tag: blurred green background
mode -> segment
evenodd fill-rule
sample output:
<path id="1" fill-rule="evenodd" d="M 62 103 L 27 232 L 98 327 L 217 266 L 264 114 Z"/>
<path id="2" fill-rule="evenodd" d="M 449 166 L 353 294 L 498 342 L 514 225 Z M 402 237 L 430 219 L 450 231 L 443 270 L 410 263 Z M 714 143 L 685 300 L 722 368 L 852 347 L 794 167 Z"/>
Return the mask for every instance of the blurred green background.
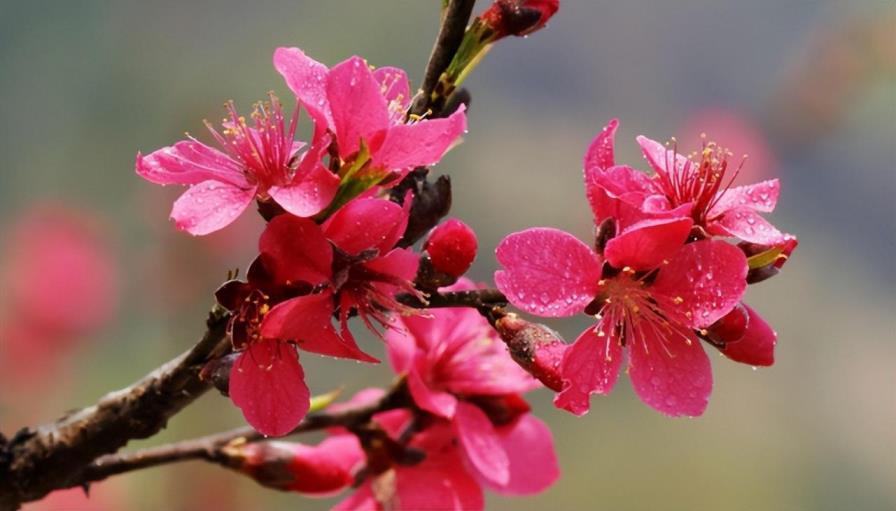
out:
<path id="1" fill-rule="evenodd" d="M 742 183 L 779 175 L 784 191 L 772 222 L 800 237 L 800 246 L 780 277 L 750 288 L 747 298 L 779 331 L 776 365 L 756 371 L 714 355 L 715 389 L 705 416 L 692 420 L 669 420 L 639 402 L 624 379 L 610 397 L 594 398 L 591 414 L 579 419 L 551 407 L 548 392 L 533 393 L 538 413 L 553 427 L 563 475 L 552 489 L 531 499 L 489 496 L 488 509 L 707 510 L 896 510 L 896 273 L 894 269 L 896 172 L 896 9 L 892 1 L 738 0 L 565 0 L 547 29 L 526 39 L 509 39 L 496 46 L 466 84 L 472 93 L 469 136 L 435 170 L 452 176 L 456 196 L 453 213 L 477 229 L 482 249 L 471 276 L 487 282 L 495 268 L 493 249 L 503 235 L 532 225 L 556 226 L 588 239 L 592 225 L 581 183 L 581 156 L 590 139 L 610 117 L 621 117 L 616 159 L 641 166 L 635 135 L 694 141 L 702 131 L 748 157 Z M 66 204 L 97 216 L 114 254 L 120 279 L 117 313 L 103 328 L 66 350 L 62 361 L 24 383 L 0 373 L 0 431 L 8 435 L 25 424 L 51 420 L 64 410 L 90 403 L 105 392 L 125 385 L 191 345 L 203 328 L 202 320 L 227 269 L 246 267 L 262 224 L 248 215 L 240 223 L 202 240 L 177 232 L 165 218 L 177 190 L 150 185 L 133 174 L 134 155 L 174 142 L 187 130 L 206 140 L 201 120 L 221 118 L 223 101 L 233 98 L 244 111 L 270 89 L 289 97 L 270 61 L 275 46 L 298 46 L 327 65 L 359 53 L 373 64 L 403 66 L 417 86 L 438 25 L 438 1 L 58 1 L 0 2 L 0 248 L 11 251 L 9 228 L 36 203 Z M 32 509 L 180 510 L 325 509 L 335 502 L 272 492 L 215 466 L 193 462 L 118 477 L 95 486 L 92 504 L 36 505 Z M 138 447 L 208 433 L 243 424 L 238 411 L 225 399 L 211 393 L 171 421 L 164 433 Z M 302 358 L 313 391 L 386 384 L 389 370 L 308 356 Z M 554 324 L 571 340 L 585 325 L 572 320 Z M 0 338 L 0 358 L 11 353 Z"/>

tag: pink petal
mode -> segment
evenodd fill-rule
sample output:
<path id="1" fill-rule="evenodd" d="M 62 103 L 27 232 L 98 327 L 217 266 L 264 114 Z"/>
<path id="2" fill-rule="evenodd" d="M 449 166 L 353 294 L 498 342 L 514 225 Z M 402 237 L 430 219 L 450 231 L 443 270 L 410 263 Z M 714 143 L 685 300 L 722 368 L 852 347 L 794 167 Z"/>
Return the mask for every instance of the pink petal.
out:
<path id="1" fill-rule="evenodd" d="M 409 389 L 413 398 L 415 403 L 422 409 L 441 417 L 448 418 L 454 417 L 458 403 L 457 399 L 452 395 L 446 392 L 430 388 L 423 380 L 418 367 L 412 367 L 408 372 L 407 376 Z"/>
<path id="2" fill-rule="evenodd" d="M 661 329 L 647 327 L 640 330 L 643 335 L 630 340 L 630 359 L 629 374 L 635 391 L 644 403 L 668 416 L 699 416 L 705 411 L 712 388 L 712 378 L 710 362 L 698 340 L 692 337 L 686 338 L 676 333 L 672 333 L 666 338 L 660 336 Z"/>
<path id="3" fill-rule="evenodd" d="M 296 476 L 294 482 L 289 489 L 309 495 L 320 497 L 331 496 L 350 486 L 354 482 L 353 469 L 361 464 L 365 459 L 364 452 L 357 438 L 353 435 L 337 435 L 326 439 L 316 446 L 307 446 L 300 444 L 293 444 L 295 456 L 290 467 L 291 472 Z"/>
<path id="4" fill-rule="evenodd" d="M 594 299 L 601 270 L 601 263 L 597 255 L 586 245 L 568 233 L 553 228 L 532 228 L 506 236 L 497 247 L 496 254 L 498 261 L 505 268 L 495 273 L 496 285 L 516 307 L 534 314 L 547 317 L 561 317 L 576 314 Z"/>
<path id="5" fill-rule="evenodd" d="M 629 267 L 635 270 L 649 270 L 655 268 L 670 258 L 684 243 L 690 231 L 693 221 L 689 218 L 644 220 L 630 226 L 627 230 L 608 241 L 605 248 L 604 254 L 606 258 L 614 267 L 619 268 Z"/>
<path id="6" fill-rule="evenodd" d="M 707 226 L 712 234 L 735 237 L 748 242 L 770 246 L 782 244 L 787 241 L 786 235 L 781 232 L 752 209 L 744 207 L 726 211 L 722 216 Z"/>
<path id="7" fill-rule="evenodd" d="M 417 350 L 417 346 L 415 338 L 407 328 L 391 328 L 386 331 L 385 339 L 388 357 L 394 373 L 402 373 L 408 371 L 411 367 L 414 361 Z M 396 322 L 403 326 L 404 320 L 400 319 Z"/>
<path id="8" fill-rule="evenodd" d="M 586 168 L 584 175 L 587 197 L 597 224 L 610 217 L 615 218 L 622 229 L 648 217 L 643 210 L 643 204 L 648 196 L 655 193 L 653 182 L 646 174 L 629 166 L 619 165 L 608 169 Z"/>
<path id="9" fill-rule="evenodd" d="M 741 338 L 731 342 L 727 342 L 721 352 L 730 359 L 755 366 L 769 366 L 774 364 L 774 349 L 776 344 L 777 334 L 771 327 L 760 315 L 747 305 L 743 304 L 749 316 L 746 330 Z"/>
<path id="10" fill-rule="evenodd" d="M 254 187 L 245 189 L 215 180 L 208 180 L 192 186 L 175 201 L 170 215 L 178 229 L 186 231 L 194 235 L 205 235 L 225 227 L 234 221 L 247 207 L 252 201 L 255 196 L 256 191 Z"/>
<path id="11" fill-rule="evenodd" d="M 405 71 L 399 68 L 385 66 L 375 69 L 373 73 L 381 87 L 382 93 L 387 102 L 388 102 L 393 124 L 397 124 L 403 122 L 404 114 L 408 107 L 411 99 L 409 83 L 407 75 Z"/>
<path id="12" fill-rule="evenodd" d="M 666 174 L 672 176 L 679 176 L 692 163 L 684 156 L 672 150 L 667 148 L 658 142 L 643 136 L 639 136 L 635 138 L 639 144 L 646 159 L 655 172 L 659 174 Z"/>
<path id="13" fill-rule="evenodd" d="M 466 470 L 455 449 L 442 452 L 428 452 L 425 460 L 418 465 L 406 467 L 396 467 L 396 501 L 390 509 L 412 511 L 478 511 L 484 508 L 483 492 L 480 486 Z"/>
<path id="14" fill-rule="evenodd" d="M 511 425 L 497 429 L 500 441 L 509 458 L 510 478 L 506 485 L 496 486 L 488 485 L 494 490 L 504 494 L 517 495 L 530 495 L 539 493 L 552 485 L 559 477 L 560 473 L 551 432 L 546 424 L 531 414 L 524 414 Z"/>
<path id="15" fill-rule="evenodd" d="M 363 264 L 367 268 L 381 274 L 391 276 L 404 281 L 413 281 L 418 269 L 420 256 L 410 248 L 395 248 L 383 256 Z"/>
<path id="16" fill-rule="evenodd" d="M 590 410 L 589 396 L 594 393 L 605 395 L 611 391 L 617 381 L 623 355 L 619 339 L 612 334 L 612 327 L 602 325 L 603 321 L 594 327 L 588 327 L 564 353 L 561 368 L 564 384 L 564 388 L 554 399 L 555 406 L 569 411 L 579 417 Z M 597 332 L 606 332 L 602 336 Z"/>
<path id="17" fill-rule="evenodd" d="M 460 401 L 457 406 L 454 423 L 461 445 L 462 451 L 472 467 L 482 479 L 497 486 L 507 485 L 510 479 L 510 468 L 508 455 L 487 415 L 475 405 Z"/>
<path id="18" fill-rule="evenodd" d="M 586 151 L 583 162 L 586 175 L 590 172 L 597 171 L 603 171 L 615 165 L 614 154 L 614 137 L 619 124 L 619 120 L 615 118 L 610 121 L 593 140 Z M 586 176 L 586 183 L 589 181 Z"/>
<path id="19" fill-rule="evenodd" d="M 293 184 L 281 187 L 276 186 L 269 188 L 269 193 L 274 200 L 288 212 L 299 217 L 309 217 L 318 213 L 328 206 L 335 195 L 340 183 L 339 177 L 319 164 L 314 169 L 311 174 L 306 176 L 301 180 Z"/>
<path id="20" fill-rule="evenodd" d="M 462 108 L 446 118 L 419 121 L 409 124 L 400 124 L 389 129 L 381 146 L 375 151 L 374 158 L 375 163 L 384 168 L 392 170 L 405 170 L 420 166 L 435 165 L 451 146 L 466 130 L 466 116 Z"/>
<path id="21" fill-rule="evenodd" d="M 238 358 L 231 371 L 229 389 L 231 399 L 242 411 L 246 421 L 262 434 L 270 436 L 282 436 L 293 430 L 300 422 L 310 408 L 310 392 L 304 381 L 304 374 L 294 348 L 285 342 L 267 341 L 253 344 Z"/>
<path id="22" fill-rule="evenodd" d="M 268 223 L 259 240 L 259 251 L 267 268 L 278 282 L 306 282 L 316 285 L 328 282 L 332 274 L 332 265 L 333 257 L 332 248 L 318 226 L 311 220 L 284 214 L 276 217 Z"/>
<path id="23" fill-rule="evenodd" d="M 262 335 L 268 338 L 281 339 L 295 341 L 300 349 L 324 355 L 376 363 L 378 360 L 361 351 L 352 339 L 345 339 L 337 334 L 332 324 L 332 317 L 334 310 L 332 292 L 314 294 L 296 297 L 281 303 L 272 308 L 265 317 L 261 326 Z"/>
<path id="24" fill-rule="evenodd" d="M 442 386 L 457 395 L 495 396 L 527 392 L 539 386 L 538 382 L 515 362 L 510 356 L 504 343 L 484 318 L 474 310 L 464 310 L 465 315 L 476 323 L 467 323 L 468 327 L 464 330 L 456 330 L 452 333 L 456 340 L 446 339 L 444 346 L 445 355 L 438 358 L 436 364 L 437 374 Z M 456 313 L 455 317 L 461 325 L 464 318 Z M 437 314 L 449 311 L 440 310 L 431 312 Z"/>
<path id="25" fill-rule="evenodd" d="M 178 142 L 172 146 L 164 147 L 145 156 L 138 153 L 136 159 L 136 173 L 148 181 L 158 184 L 195 184 L 211 179 L 242 188 L 249 187 L 242 170 L 242 165 L 225 154 L 195 140 L 190 139 Z"/>
<path id="26" fill-rule="evenodd" d="M 712 218 L 734 208 L 747 208 L 762 212 L 770 212 L 774 210 L 780 193 L 780 185 L 778 179 L 773 179 L 750 185 L 734 187 L 722 193 L 717 202 L 711 209 L 708 216 Z"/>
<path id="27" fill-rule="evenodd" d="M 746 275 L 748 270 L 745 255 L 736 247 L 723 241 L 704 240 L 688 244 L 681 248 L 667 264 L 662 267 L 652 287 L 655 294 L 666 297 L 661 304 L 664 310 L 678 312 L 678 319 L 691 327 L 700 328 L 709 326 L 730 312 L 740 301 L 746 289 Z"/>
<path id="28" fill-rule="evenodd" d="M 338 210 L 324 223 L 323 229 L 328 239 L 335 245 L 349 254 L 356 255 L 366 250 L 375 249 L 381 256 L 390 251 L 403 233 L 408 221 L 407 213 L 399 204 L 385 199 L 366 198 L 353 200 Z"/>
<path id="29" fill-rule="evenodd" d="M 300 49 L 280 47 L 275 50 L 273 58 L 274 66 L 283 77 L 287 84 L 301 104 L 315 120 L 316 129 L 332 128 L 333 122 L 329 109 L 327 97 L 327 70 L 326 66 L 306 56 Z"/>
<path id="30" fill-rule="evenodd" d="M 327 78 L 327 93 L 330 103 L 334 129 L 337 135 L 340 157 L 346 158 L 358 151 L 362 138 L 372 147 L 377 144 L 373 137 L 389 127 L 389 114 L 387 104 L 379 85 L 365 61 L 360 57 L 354 56 L 332 68 Z"/>

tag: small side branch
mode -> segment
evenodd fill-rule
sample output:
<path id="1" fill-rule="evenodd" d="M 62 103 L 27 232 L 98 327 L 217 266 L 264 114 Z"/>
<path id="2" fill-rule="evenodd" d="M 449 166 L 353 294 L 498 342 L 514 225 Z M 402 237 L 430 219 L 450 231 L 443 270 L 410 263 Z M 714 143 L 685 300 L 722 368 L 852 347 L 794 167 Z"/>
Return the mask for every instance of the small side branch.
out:
<path id="1" fill-rule="evenodd" d="M 422 115 L 429 109 L 432 95 L 441 75 L 451 62 L 460 45 L 472 14 L 475 0 L 449 0 L 447 7 L 444 11 L 440 30 L 427 65 L 421 87 L 422 92 L 415 100 L 409 111 L 413 115 Z"/>
<path id="2" fill-rule="evenodd" d="M 189 460 L 202 460 L 227 466 L 231 458 L 226 453 L 226 448 L 231 445 L 266 440 L 266 438 L 250 427 L 243 427 L 229 431 L 194 439 L 174 443 L 123 454 L 110 454 L 99 458 L 82 472 L 77 481 L 73 481 L 70 486 L 78 486 L 103 480 L 111 476 L 151 467 Z M 324 412 L 308 415 L 290 435 L 319 430 L 330 427 L 340 426 L 350 428 L 367 423 L 376 413 L 405 406 L 410 403 L 405 382 L 402 378 L 385 394 L 379 399 L 370 403 L 330 412 Z"/>

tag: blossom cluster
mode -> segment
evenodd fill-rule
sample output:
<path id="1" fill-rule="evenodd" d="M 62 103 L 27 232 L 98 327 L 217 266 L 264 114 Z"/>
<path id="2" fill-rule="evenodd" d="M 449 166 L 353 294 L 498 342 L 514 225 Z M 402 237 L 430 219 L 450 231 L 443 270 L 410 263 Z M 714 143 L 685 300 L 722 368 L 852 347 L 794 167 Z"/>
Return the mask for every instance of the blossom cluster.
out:
<path id="1" fill-rule="evenodd" d="M 593 212 L 595 239 L 591 245 L 555 228 L 532 228 L 506 236 L 497 248 L 496 291 L 464 278 L 479 250 L 475 231 L 456 218 L 437 224 L 447 206 L 419 231 L 419 209 L 426 201 L 419 180 L 467 131 L 464 104 L 418 114 L 405 71 L 389 67 L 374 68 L 357 55 L 329 68 L 296 48 L 278 48 L 272 61 L 296 99 L 291 114 L 273 93 L 245 119 L 230 102 L 220 128 L 206 122 L 216 148 L 192 137 L 136 158 L 136 173 L 153 183 L 189 185 L 170 213 L 178 228 L 198 236 L 224 228 L 254 202 L 267 223 L 244 280 L 230 279 L 215 292 L 217 302 L 229 312 L 227 331 L 233 352 L 207 367 L 225 374 L 223 389 L 253 427 L 263 435 L 280 437 L 295 431 L 313 406 L 299 351 L 377 364 L 355 339 L 351 323 L 361 323 L 384 342 L 397 381 L 390 392 L 370 388 L 327 410 L 332 413 L 378 405 L 359 421 L 332 427 L 317 446 L 277 441 L 229 446 L 230 466 L 273 488 L 321 496 L 355 489 L 336 509 L 482 509 L 484 488 L 515 495 L 541 492 L 559 476 L 551 432 L 532 412 L 522 395 L 543 385 L 556 392 L 555 405 L 580 416 L 590 409 L 590 394 L 609 394 L 624 364 L 638 396 L 651 407 L 669 416 L 697 416 L 705 412 L 713 380 L 703 341 L 733 360 L 753 365 L 771 365 L 777 334 L 743 299 L 747 286 L 775 275 L 798 244 L 794 236 L 779 231 L 760 214 L 773 211 L 781 188 L 775 179 L 753 185 L 733 186 L 739 170 L 727 150 L 709 141 L 692 156 L 641 136 L 637 139 L 651 172 L 616 163 L 614 155 L 615 119 L 597 135 L 584 156 L 585 194 Z M 432 94 L 442 105 L 494 42 L 509 35 L 525 35 L 544 26 L 559 2 L 498 0 L 474 22 Z M 568 345 L 554 331 L 504 310 L 508 303 L 529 314 L 552 318 L 586 314 L 596 321 Z M 435 303 L 446 296 L 479 296 L 487 291 L 498 297 L 491 302 Z M 310 140 L 298 140 L 301 111 L 308 116 Z M 414 233 L 432 228 L 421 244 Z"/>
<path id="2" fill-rule="evenodd" d="M 593 317 L 597 324 L 586 329 L 564 353 L 557 369 L 563 383 L 554 404 L 581 416 L 589 410 L 589 394 L 607 394 L 613 388 L 627 353 L 629 375 L 638 397 L 655 409 L 670 416 L 699 416 L 705 411 L 712 386 L 711 364 L 699 341 L 704 340 L 731 359 L 756 366 L 772 364 L 776 333 L 755 311 L 741 301 L 748 284 L 773 276 L 798 244 L 794 236 L 780 232 L 759 214 L 773 211 L 781 188 L 777 179 L 746 186 L 731 186 L 739 170 L 729 165 L 730 152 L 708 141 L 696 154 L 687 156 L 643 136 L 637 138 L 652 175 L 614 161 L 614 138 L 619 122 L 613 119 L 595 138 L 584 156 L 584 179 L 587 198 L 593 212 L 597 238 L 591 247 L 570 234 L 552 228 L 534 228 L 509 235 L 498 246 L 496 256 L 503 269 L 494 274 L 497 287 L 520 309 L 542 317 L 567 317 L 583 313 Z"/>

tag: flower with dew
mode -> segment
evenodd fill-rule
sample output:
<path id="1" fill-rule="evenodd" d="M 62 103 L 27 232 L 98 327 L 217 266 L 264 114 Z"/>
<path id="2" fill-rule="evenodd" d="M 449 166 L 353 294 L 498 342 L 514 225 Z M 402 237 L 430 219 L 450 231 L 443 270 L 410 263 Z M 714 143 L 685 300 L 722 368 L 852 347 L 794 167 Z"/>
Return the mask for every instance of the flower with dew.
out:
<path id="1" fill-rule="evenodd" d="M 398 302 L 396 295 L 400 293 L 418 294 L 412 283 L 419 264 L 419 255 L 412 250 L 396 246 L 407 225 L 410 201 L 406 199 L 404 207 L 385 199 L 358 198 L 345 205 L 320 226 L 310 220 L 287 215 L 276 216 L 267 226 L 260 241 L 260 257 L 271 262 L 286 283 L 312 278 L 312 293 L 289 298 L 271 307 L 260 326 L 261 336 L 297 340 L 301 348 L 304 338 L 330 339 L 331 343 L 357 347 L 348 325 L 349 316 L 357 314 L 372 331 L 377 332 L 377 325 L 385 327 L 391 324 L 391 312 L 412 313 L 418 312 Z M 338 334 L 334 328 L 331 319 L 338 316 L 341 327 Z M 365 354 L 358 359 L 373 362 L 377 360 Z"/>
<path id="2" fill-rule="evenodd" d="M 429 119 L 406 116 L 411 97 L 407 75 L 403 70 L 391 67 L 372 69 L 362 57 L 354 56 L 338 64 L 331 69 L 305 55 L 300 49 L 280 47 L 274 53 L 274 66 L 281 74 L 299 101 L 314 117 L 318 128 L 324 128 L 332 135 L 338 156 L 343 163 L 341 172 L 344 183 L 351 179 L 361 180 L 368 187 L 377 184 L 395 183 L 414 168 L 436 164 L 466 130 L 466 117 L 462 108 L 445 118 Z M 352 192 L 356 195 L 367 188 L 363 187 Z"/>
<path id="3" fill-rule="evenodd" d="M 350 336 L 340 336 L 332 326 L 333 296 L 331 292 L 313 292 L 327 287 L 332 276 L 333 248 L 316 224 L 310 220 L 288 215 L 279 215 L 269 223 L 259 240 L 259 256 L 249 268 L 246 281 L 230 280 L 215 293 L 218 302 L 232 312 L 227 331 L 238 354 L 230 372 L 229 395 L 242 411 L 248 423 L 266 435 L 281 436 L 292 430 L 308 412 L 310 395 L 296 348 L 323 355 L 372 362 L 376 360 L 360 350 Z M 282 304 L 301 311 L 287 324 L 293 329 L 282 329 L 282 318 L 275 317 L 273 322 L 268 321 L 272 313 Z"/>
<path id="4" fill-rule="evenodd" d="M 329 137 L 323 132 L 317 133 L 309 147 L 295 139 L 299 110 L 297 106 L 288 122 L 279 101 L 271 92 L 269 103 L 257 103 L 249 121 L 238 114 L 232 102 L 227 105 L 229 117 L 223 120 L 221 132 L 205 121 L 209 131 L 221 149 L 216 149 L 191 137 L 146 155 L 136 154 L 136 173 L 150 182 L 165 185 L 169 184 L 190 185 L 189 189 L 175 202 L 170 215 L 178 227 L 194 235 L 205 235 L 229 225 L 255 198 L 262 202 L 274 201 L 287 212 L 303 217 L 315 215 L 328 206 L 335 195 L 340 179 L 320 162 L 329 147 Z"/>
<path id="5" fill-rule="evenodd" d="M 624 224 L 631 219 L 676 216 L 691 217 L 700 237 L 719 236 L 737 238 L 746 242 L 766 247 L 776 247 L 780 258 L 786 259 L 796 246 L 796 238 L 777 229 L 759 214 L 773 211 L 780 193 L 780 184 L 776 178 L 751 185 L 732 186 L 741 167 L 733 167 L 729 161 L 730 153 L 712 142 L 705 142 L 701 151 L 689 158 L 648 138 L 640 135 L 637 140 L 648 163 L 654 172 L 652 177 L 626 165 L 616 165 L 614 158 L 614 137 L 619 122 L 614 118 L 595 138 L 586 152 L 584 160 L 584 172 L 590 201 L 598 224 L 610 216 Z"/>
<path id="6" fill-rule="evenodd" d="M 534 228 L 509 235 L 497 247 L 497 259 L 504 268 L 495 274 L 496 285 L 514 305 L 527 312 L 546 317 L 562 317 L 585 313 L 594 317 L 596 324 L 587 328 L 564 353 L 560 369 L 564 387 L 555 399 L 555 405 L 579 415 L 589 410 L 589 394 L 608 394 L 618 378 L 624 351 L 628 352 L 628 369 L 635 391 L 645 403 L 665 414 L 673 416 L 697 416 L 703 414 L 712 386 L 710 362 L 699 342 L 698 334 L 728 314 L 738 303 L 746 288 L 747 260 L 740 250 L 726 242 L 707 240 L 684 244 L 690 228 L 689 221 L 641 225 L 614 247 L 615 260 L 604 259 L 591 248 L 568 233 L 551 228 Z M 642 250 L 651 250 L 658 259 L 655 265 L 645 264 Z"/>

